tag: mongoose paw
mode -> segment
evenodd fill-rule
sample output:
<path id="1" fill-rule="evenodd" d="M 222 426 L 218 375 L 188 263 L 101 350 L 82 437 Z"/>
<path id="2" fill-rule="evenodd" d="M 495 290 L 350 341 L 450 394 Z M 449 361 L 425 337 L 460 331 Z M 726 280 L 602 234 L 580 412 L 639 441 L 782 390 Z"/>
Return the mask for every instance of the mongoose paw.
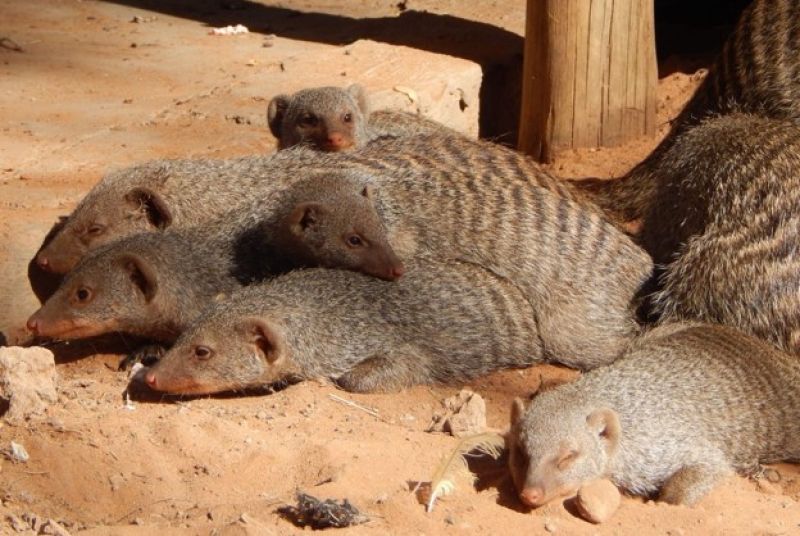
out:
<path id="1" fill-rule="evenodd" d="M 154 365 L 166 353 L 166 348 L 157 344 L 147 344 L 135 350 L 123 358 L 118 365 L 118 370 L 129 370 L 136 363 L 140 363 L 147 367 Z"/>

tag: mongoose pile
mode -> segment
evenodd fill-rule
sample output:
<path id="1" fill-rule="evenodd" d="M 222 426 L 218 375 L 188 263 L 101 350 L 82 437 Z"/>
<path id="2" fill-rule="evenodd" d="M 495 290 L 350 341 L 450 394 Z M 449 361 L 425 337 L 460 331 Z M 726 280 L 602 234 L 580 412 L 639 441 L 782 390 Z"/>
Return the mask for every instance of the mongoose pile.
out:
<path id="1" fill-rule="evenodd" d="M 36 267 L 66 278 L 27 323 L 34 335 L 77 339 L 118 330 L 171 346 L 154 365 L 138 376 L 155 392 L 203 394 L 246 389 L 292 379 L 322 379 L 353 392 L 379 392 L 428 383 L 462 382 L 497 369 L 552 361 L 588 371 L 579 381 L 538 395 L 527 409 L 515 403 L 508 440 L 510 470 L 522 502 L 535 508 L 596 478 L 608 478 L 626 491 L 694 505 L 728 472 L 751 473 L 759 464 L 800 457 L 800 404 L 795 387 L 800 379 L 798 313 L 796 173 L 800 151 L 795 64 L 800 9 L 787 0 L 757 0 L 745 12 L 718 61 L 663 143 L 625 178 L 610 183 L 561 181 L 515 150 L 467 137 L 423 117 L 371 108 L 361 86 L 312 88 L 272 98 L 265 115 L 280 148 L 275 154 L 214 161 L 155 161 L 112 173 L 96 185 L 36 254 Z M 658 327 L 642 327 L 635 314 L 644 299 L 660 317 Z M 639 245 L 621 230 L 622 221 L 644 218 Z M 643 296 L 656 259 L 661 287 L 653 296 Z M 782 24 L 770 24 L 768 14 L 781 16 Z"/>
<path id="2" fill-rule="evenodd" d="M 388 280 L 402 276 L 403 266 L 386 240 L 386 234 L 364 191 L 347 192 L 340 183 L 323 175 L 301 180 L 275 196 L 272 200 L 226 216 L 207 226 L 168 230 L 162 233 L 141 233 L 110 243 L 87 254 L 67 276 L 59 288 L 29 320 L 27 329 L 38 335 L 63 339 L 80 338 L 118 331 L 149 338 L 161 342 L 172 342 L 208 304 L 241 286 L 301 267 L 318 266 L 350 269 Z"/>
<path id="3" fill-rule="evenodd" d="M 676 504 L 695 504 L 723 477 L 736 471 L 746 474 L 758 470 L 758 464 L 785 460 L 800 461 L 800 397 L 796 388 L 800 379 L 800 362 L 765 343 L 728 327 L 690 323 L 661 326 L 640 337 L 615 364 L 589 372 L 577 381 L 538 395 L 526 410 L 518 399 L 512 411 L 512 425 L 508 438 L 510 471 L 523 503 L 534 507 L 574 492 L 584 483 L 599 478 L 609 478 L 618 486 L 632 493 L 648 496 L 658 493 L 660 500 Z"/>

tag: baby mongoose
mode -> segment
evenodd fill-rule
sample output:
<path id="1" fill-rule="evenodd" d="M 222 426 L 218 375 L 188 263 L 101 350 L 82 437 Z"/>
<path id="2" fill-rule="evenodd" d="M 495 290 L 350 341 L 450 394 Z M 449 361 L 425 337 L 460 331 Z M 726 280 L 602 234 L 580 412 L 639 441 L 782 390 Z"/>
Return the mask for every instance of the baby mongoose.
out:
<path id="1" fill-rule="evenodd" d="M 674 151 L 670 149 L 680 135 L 710 116 L 740 112 L 773 118 L 800 122 L 800 33 L 800 4 L 795 0 L 754 0 L 742 13 L 736 27 L 725 43 L 723 49 L 703 82 L 674 122 L 670 132 L 649 157 L 622 178 L 608 181 L 595 179 L 574 182 L 575 186 L 588 195 L 611 215 L 621 220 L 634 220 L 645 216 L 650 207 L 661 203 L 656 186 L 663 170 L 671 168 Z"/>
<path id="2" fill-rule="evenodd" d="M 211 307 L 183 334 L 165 356 L 146 374 L 145 381 L 153 389 L 170 393 L 199 394 L 259 387 L 288 378 L 333 380 L 343 389 L 360 392 L 393 390 L 420 383 L 457 382 L 500 368 L 525 366 L 541 360 L 541 350 L 536 333 L 535 321 L 527 301 L 514 285 L 475 265 L 455 262 L 442 263 L 432 259 L 417 259 L 398 282 L 387 282 L 349 271 L 322 269 L 295 270 L 258 285 L 244 287 L 225 302 Z"/>
<path id="3" fill-rule="evenodd" d="M 333 152 L 360 149 L 373 140 L 381 136 L 411 136 L 426 133 L 440 133 L 451 136 L 461 136 L 456 132 L 439 123 L 407 113 L 392 111 L 370 111 L 367 97 L 361 85 L 353 84 L 346 88 L 328 86 L 301 90 L 291 95 L 278 95 L 268 104 L 267 119 L 271 131 L 278 140 L 279 150 L 302 144 L 321 151 Z"/>
<path id="4" fill-rule="evenodd" d="M 337 182 L 323 175 L 298 182 L 269 202 L 258 202 L 250 209 L 232 213 L 210 225 L 134 235 L 92 251 L 68 275 L 60 287 L 28 321 L 28 328 L 37 335 L 64 339 L 88 337 L 114 331 L 120 331 L 170 343 L 216 297 L 229 293 L 240 286 L 297 268 L 319 266 L 350 269 L 388 280 L 396 280 L 405 269 L 387 241 L 385 231 L 372 206 L 366 189 L 356 193 L 343 190 Z"/>
<path id="5" fill-rule="evenodd" d="M 655 496 L 668 503 L 692 505 L 709 492 L 724 476 L 735 472 L 751 474 L 759 469 L 758 464 L 800 459 L 800 399 L 797 388 L 800 377 L 800 362 L 765 343 L 728 327 L 699 324 L 675 324 L 658 327 L 641 337 L 612 365 L 589 372 L 576 381 L 537 395 L 526 410 L 519 398 L 514 404 L 508 441 L 510 470 L 522 502 L 536 508 L 558 497 L 573 494 L 583 483 L 606 477 L 631 494 Z"/>
<path id="6" fill-rule="evenodd" d="M 536 317 L 537 329 L 547 359 L 579 368 L 591 368 L 613 361 L 639 329 L 634 313 L 636 295 L 652 271 L 652 263 L 648 255 L 623 233 L 594 211 L 524 181 L 501 182 L 492 174 L 476 176 L 456 170 L 410 170 L 405 174 L 384 175 L 350 171 L 328 172 L 329 177 L 354 193 L 369 187 L 374 206 L 396 251 L 405 259 L 422 254 L 432 255 L 441 260 L 453 259 L 477 264 L 518 286 L 529 301 Z"/>

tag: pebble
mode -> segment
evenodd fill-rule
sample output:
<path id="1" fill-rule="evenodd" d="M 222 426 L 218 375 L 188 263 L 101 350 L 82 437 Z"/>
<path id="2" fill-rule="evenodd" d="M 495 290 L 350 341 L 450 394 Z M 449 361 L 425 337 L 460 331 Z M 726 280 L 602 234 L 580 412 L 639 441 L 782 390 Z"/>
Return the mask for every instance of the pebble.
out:
<path id="1" fill-rule="evenodd" d="M 621 499 L 620 494 L 616 486 L 608 480 L 596 480 L 582 486 L 577 493 L 576 506 L 581 516 L 586 520 L 593 523 L 602 523 L 610 519 L 619 507 Z"/>

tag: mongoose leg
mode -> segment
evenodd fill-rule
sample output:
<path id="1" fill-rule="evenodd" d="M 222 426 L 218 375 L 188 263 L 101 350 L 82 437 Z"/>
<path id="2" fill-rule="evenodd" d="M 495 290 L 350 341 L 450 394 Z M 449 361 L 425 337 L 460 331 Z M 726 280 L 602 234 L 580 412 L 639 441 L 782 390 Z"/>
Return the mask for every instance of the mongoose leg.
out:
<path id="1" fill-rule="evenodd" d="M 730 471 L 727 467 L 721 464 L 717 465 L 698 465 L 686 465 L 670 477 L 662 488 L 659 499 L 664 502 L 672 504 L 692 506 L 713 489 L 716 484 Z"/>
<path id="2" fill-rule="evenodd" d="M 362 361 L 351 370 L 338 378 L 336 382 L 339 387 L 345 390 L 355 392 L 395 391 L 427 379 L 425 373 L 421 369 L 419 360 L 415 361 L 411 359 L 395 356 L 375 356 Z M 412 363 L 418 365 L 413 367 Z"/>

